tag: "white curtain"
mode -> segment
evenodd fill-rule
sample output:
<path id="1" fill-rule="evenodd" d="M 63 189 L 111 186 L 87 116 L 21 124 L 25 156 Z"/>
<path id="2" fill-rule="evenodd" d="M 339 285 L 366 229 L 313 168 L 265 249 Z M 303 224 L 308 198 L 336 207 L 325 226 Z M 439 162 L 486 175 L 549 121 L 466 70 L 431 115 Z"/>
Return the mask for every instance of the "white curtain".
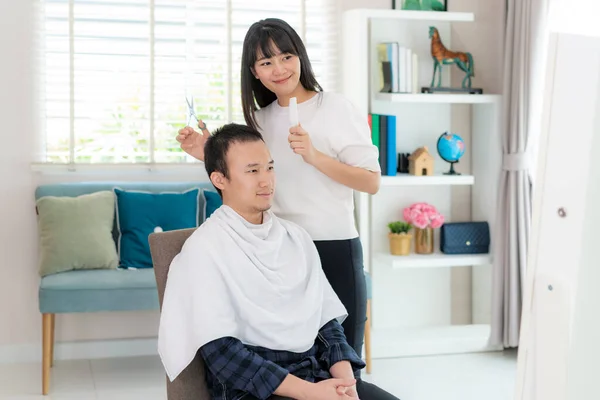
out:
<path id="1" fill-rule="evenodd" d="M 518 346 L 523 295 L 532 211 L 531 199 L 538 138 L 540 126 L 541 101 L 547 31 L 548 7 L 550 0 L 507 0 L 503 80 L 503 135 L 502 139 L 503 165 L 500 180 L 497 221 L 495 234 L 492 297 L 492 314 L 490 344 L 507 348 Z"/>

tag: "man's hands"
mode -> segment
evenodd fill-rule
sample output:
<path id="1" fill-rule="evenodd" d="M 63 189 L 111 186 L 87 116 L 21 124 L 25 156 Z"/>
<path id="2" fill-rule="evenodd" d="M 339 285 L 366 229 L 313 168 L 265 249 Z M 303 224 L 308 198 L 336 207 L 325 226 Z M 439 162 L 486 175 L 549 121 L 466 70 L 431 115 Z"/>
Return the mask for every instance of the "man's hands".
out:
<path id="1" fill-rule="evenodd" d="M 356 387 L 356 385 L 353 385 L 349 387 L 342 386 L 338 386 L 337 389 L 338 394 L 341 395 L 345 394 L 346 395 L 353 399 L 359 399 Z"/>
<path id="2" fill-rule="evenodd" d="M 348 360 L 343 360 L 336 363 L 330 368 L 331 377 L 347 380 L 354 380 L 354 375 L 351 364 Z M 358 396 L 356 388 L 356 384 L 350 386 L 338 386 L 337 391 L 339 395 L 345 395 L 349 397 L 354 399 L 358 399 Z"/>
<path id="3" fill-rule="evenodd" d="M 301 400 L 350 400 L 352 399 L 357 400 L 358 396 L 356 393 L 356 379 L 337 379 L 333 378 L 319 382 L 311 384 Z"/>
<path id="4" fill-rule="evenodd" d="M 337 379 L 333 378 L 316 383 L 312 383 L 299 378 L 289 373 L 284 380 L 275 391 L 274 394 L 285 397 L 301 400 L 357 400 L 356 387 L 356 379 Z"/>

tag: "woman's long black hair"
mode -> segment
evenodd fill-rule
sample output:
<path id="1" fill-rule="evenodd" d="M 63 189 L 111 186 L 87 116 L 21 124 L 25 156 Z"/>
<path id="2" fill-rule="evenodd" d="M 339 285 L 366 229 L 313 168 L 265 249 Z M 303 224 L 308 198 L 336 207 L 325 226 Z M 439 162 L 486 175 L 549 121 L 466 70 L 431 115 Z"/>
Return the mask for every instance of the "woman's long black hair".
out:
<path id="1" fill-rule="evenodd" d="M 245 120 L 248 126 L 258 130 L 259 128 L 255 115 L 256 110 L 267 106 L 276 100 L 276 95 L 264 86 L 260 80 L 256 79 L 252 71 L 256 61 L 259 50 L 261 55 L 266 58 L 274 57 L 276 48 L 283 53 L 293 54 L 300 59 L 301 69 L 300 83 L 306 90 L 318 92 L 322 90 L 314 75 L 306 49 L 300 37 L 290 25 L 282 20 L 273 18 L 269 18 L 254 23 L 249 29 L 245 37 L 243 45 L 241 72 L 241 88 L 242 106 Z"/>

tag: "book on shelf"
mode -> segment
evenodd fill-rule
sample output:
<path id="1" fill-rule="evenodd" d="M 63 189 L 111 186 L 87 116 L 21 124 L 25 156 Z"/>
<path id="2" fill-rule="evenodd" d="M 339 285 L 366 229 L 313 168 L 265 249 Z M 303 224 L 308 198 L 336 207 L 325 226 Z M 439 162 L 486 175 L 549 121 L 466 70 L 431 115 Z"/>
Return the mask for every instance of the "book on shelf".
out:
<path id="1" fill-rule="evenodd" d="M 379 84 L 379 91 L 383 93 L 419 93 L 418 84 L 418 57 L 411 49 L 396 42 L 386 42 L 377 44 Z"/>
<path id="2" fill-rule="evenodd" d="M 396 150 L 396 115 L 383 115 L 370 113 L 368 117 L 371 133 L 372 143 L 378 148 L 379 154 L 379 162 L 383 176 L 396 176 L 398 167 L 398 160 Z"/>

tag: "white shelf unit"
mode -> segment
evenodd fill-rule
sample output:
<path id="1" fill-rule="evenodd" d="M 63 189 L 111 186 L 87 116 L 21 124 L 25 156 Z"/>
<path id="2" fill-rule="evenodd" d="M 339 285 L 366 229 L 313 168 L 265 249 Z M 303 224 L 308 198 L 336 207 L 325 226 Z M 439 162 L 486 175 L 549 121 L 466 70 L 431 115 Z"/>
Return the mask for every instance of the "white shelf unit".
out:
<path id="1" fill-rule="evenodd" d="M 389 253 L 382 252 L 374 254 L 374 260 L 379 264 L 386 264 L 390 266 L 394 269 L 413 268 L 436 268 L 453 267 L 476 266 L 483 266 L 491 264 L 491 255 L 487 254 L 482 254 L 450 255 L 439 252 L 430 255 L 412 254 L 405 256 L 396 256 Z"/>
<path id="2" fill-rule="evenodd" d="M 346 11 L 343 18 L 343 93 L 365 114 L 397 115 L 397 152 L 411 152 L 421 145 L 427 145 L 436 158 L 434 176 L 417 177 L 403 174 L 383 176 L 379 193 L 373 196 L 363 193 L 356 193 L 356 211 L 366 270 L 371 272 L 373 285 L 372 335 L 373 357 L 396 357 L 497 350 L 487 345 L 491 312 L 491 254 L 473 255 L 446 255 L 439 252 L 439 229 L 435 232 L 436 253 L 431 255 L 394 256 L 390 254 L 387 236 L 387 222 L 402 218 L 402 208 L 416 201 L 426 201 L 435 205 L 449 221 L 486 220 L 493 234 L 499 172 L 501 168 L 501 147 L 499 125 L 502 102 L 501 96 L 493 94 L 419 93 L 378 93 L 376 86 L 378 82 L 376 44 L 382 42 L 397 42 L 412 49 L 419 59 L 419 86 L 429 86 L 433 69 L 428 32 L 429 25 L 437 27 L 446 46 L 452 50 L 451 41 L 451 24 L 475 21 L 474 13 L 434 12 L 358 9 Z M 435 144 L 440 134 L 447 131 L 461 134 L 467 145 L 467 153 L 455 167 L 462 175 L 443 175 L 450 167 L 436 155 Z M 453 271 L 460 271 L 470 270 L 470 281 L 466 293 L 453 293 Z M 468 311 L 460 307 L 459 311 L 470 315 L 470 323 L 453 323 L 456 298 L 471 298 Z M 451 66 L 443 67 L 442 84 L 449 85 Z"/>
<path id="3" fill-rule="evenodd" d="M 397 103 L 418 103 L 441 104 L 479 104 L 498 103 L 501 98 L 499 95 L 488 95 L 484 94 L 480 95 L 460 94 L 434 93 L 421 94 L 403 93 L 378 93 L 374 96 L 376 100 Z"/>
<path id="4" fill-rule="evenodd" d="M 456 12 L 446 12 L 424 11 L 402 10 L 374 9 L 355 9 L 350 11 L 350 13 L 360 14 L 365 17 L 371 19 L 375 19 L 379 18 L 392 20 L 393 19 L 405 20 L 426 21 L 462 22 L 474 22 L 474 13 Z"/>
<path id="5" fill-rule="evenodd" d="M 442 175 L 440 174 L 432 176 L 417 176 L 406 174 L 398 174 L 395 176 L 382 176 L 381 181 L 381 186 L 420 186 L 427 185 L 425 186 L 434 185 L 474 185 L 474 175 Z"/>

